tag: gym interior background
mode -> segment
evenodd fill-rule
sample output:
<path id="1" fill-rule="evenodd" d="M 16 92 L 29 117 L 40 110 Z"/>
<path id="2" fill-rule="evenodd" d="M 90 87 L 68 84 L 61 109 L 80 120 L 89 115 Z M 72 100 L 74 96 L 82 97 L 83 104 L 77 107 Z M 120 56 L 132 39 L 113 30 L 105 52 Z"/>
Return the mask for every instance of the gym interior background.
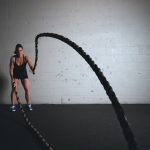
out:
<path id="1" fill-rule="evenodd" d="M 150 106 L 150 46 L 150 0 L 51 0 L 25 0 L 0 0 L 0 43 L 1 47 L 0 54 L 0 113 L 2 121 L 1 127 L 0 146 L 5 150 L 9 149 L 18 145 L 25 149 L 42 149 L 37 140 L 28 130 L 18 112 L 13 114 L 9 111 L 11 87 L 9 73 L 9 62 L 10 58 L 13 54 L 16 44 L 21 43 L 24 47 L 25 54 L 29 55 L 34 63 L 35 55 L 35 46 L 34 39 L 37 34 L 43 32 L 57 33 L 69 38 L 83 48 L 86 53 L 89 54 L 102 71 L 111 85 L 124 109 L 136 139 L 138 145 L 141 150 L 148 150 L 150 146 L 148 139 L 150 138 L 150 120 L 149 122 Z M 51 143 L 55 149 L 74 150 L 95 149 L 93 150 L 104 149 L 126 150 L 128 149 L 116 116 L 110 101 L 97 77 L 90 67 L 75 50 L 60 41 L 50 38 L 43 38 L 39 40 L 39 58 L 35 76 L 33 76 L 28 67 L 28 72 L 31 84 L 31 92 L 34 111 L 29 113 L 30 118 Z M 21 102 L 25 105 L 24 91 L 20 84 L 19 94 Z"/>

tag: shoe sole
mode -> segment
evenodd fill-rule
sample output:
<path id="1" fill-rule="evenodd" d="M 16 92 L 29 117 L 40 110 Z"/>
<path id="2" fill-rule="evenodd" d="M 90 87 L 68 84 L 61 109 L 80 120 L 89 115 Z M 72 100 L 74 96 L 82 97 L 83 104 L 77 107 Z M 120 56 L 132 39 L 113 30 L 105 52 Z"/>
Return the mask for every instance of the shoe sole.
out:
<path id="1" fill-rule="evenodd" d="M 16 110 L 11 110 L 12 112 L 16 112 Z"/>

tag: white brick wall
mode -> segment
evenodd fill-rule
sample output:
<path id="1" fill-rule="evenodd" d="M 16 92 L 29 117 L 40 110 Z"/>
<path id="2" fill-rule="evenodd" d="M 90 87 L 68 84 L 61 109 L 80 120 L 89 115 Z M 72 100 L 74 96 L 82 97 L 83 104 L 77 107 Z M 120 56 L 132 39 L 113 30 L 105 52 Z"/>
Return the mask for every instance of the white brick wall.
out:
<path id="1" fill-rule="evenodd" d="M 34 41 L 35 35 L 41 32 L 54 32 L 66 36 L 83 48 L 93 59 L 101 69 L 113 88 L 121 103 L 150 103 L 150 68 L 150 21 L 149 16 L 150 4 L 149 0 L 75 0 L 42 0 L 44 1 L 36 0 L 25 1 L 23 0 L 0 0 L 0 43 L 1 47 L 0 54 L 0 103 L 10 103 L 10 79 L 8 69 L 9 59 L 13 52 L 16 44 L 19 43 L 23 44 L 25 53 L 31 57 L 34 63 Z M 58 40 L 49 38 L 41 38 L 39 42 L 39 59 L 35 77 L 30 72 L 29 74 L 31 83 L 32 103 L 69 104 L 84 103 L 110 103 L 110 102 L 103 88 L 94 73 L 85 61 L 70 47 Z M 24 103 L 24 92 L 22 86 L 18 93 Z"/>

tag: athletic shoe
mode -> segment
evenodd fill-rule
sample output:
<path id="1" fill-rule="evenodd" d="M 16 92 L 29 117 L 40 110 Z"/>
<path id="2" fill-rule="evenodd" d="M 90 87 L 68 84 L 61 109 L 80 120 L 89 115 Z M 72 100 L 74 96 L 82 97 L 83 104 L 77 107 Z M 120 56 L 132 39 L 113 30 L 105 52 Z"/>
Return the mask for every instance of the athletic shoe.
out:
<path id="1" fill-rule="evenodd" d="M 32 106 L 31 104 L 27 104 L 27 108 L 30 112 L 32 109 L 33 111 Z"/>
<path id="2" fill-rule="evenodd" d="M 10 108 L 12 112 L 15 112 L 16 110 L 16 106 L 14 105 L 13 104 Z"/>

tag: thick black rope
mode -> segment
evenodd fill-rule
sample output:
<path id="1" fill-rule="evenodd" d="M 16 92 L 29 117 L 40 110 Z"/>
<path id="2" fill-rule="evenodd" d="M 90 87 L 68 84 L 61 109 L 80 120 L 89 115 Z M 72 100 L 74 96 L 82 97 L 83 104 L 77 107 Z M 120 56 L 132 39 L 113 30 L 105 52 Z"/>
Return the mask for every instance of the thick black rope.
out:
<path id="1" fill-rule="evenodd" d="M 49 150 L 53 150 L 53 149 L 50 145 L 38 130 L 31 122 L 23 108 L 23 107 L 19 99 L 15 84 L 13 84 L 13 90 L 15 91 L 16 97 L 18 103 L 19 109 L 22 114 L 25 121 L 28 126 L 33 132 L 35 134 L 42 144 L 44 144 L 47 149 Z"/>
<path id="2" fill-rule="evenodd" d="M 95 73 L 99 80 L 103 86 L 112 104 L 115 111 L 120 124 L 122 128 L 123 133 L 126 140 L 127 141 L 129 150 L 137 150 L 137 144 L 134 137 L 133 133 L 129 125 L 129 123 L 125 114 L 122 107 L 121 106 L 119 102 L 117 97 L 116 97 L 115 93 L 101 70 L 88 54 L 80 47 L 69 39 L 61 35 L 60 35 L 53 33 L 39 33 L 35 38 L 35 58 L 34 69 L 32 70 L 35 70 L 37 65 L 38 57 L 38 39 L 41 37 L 50 37 L 58 39 L 69 45 L 79 53 L 90 66 Z"/>

